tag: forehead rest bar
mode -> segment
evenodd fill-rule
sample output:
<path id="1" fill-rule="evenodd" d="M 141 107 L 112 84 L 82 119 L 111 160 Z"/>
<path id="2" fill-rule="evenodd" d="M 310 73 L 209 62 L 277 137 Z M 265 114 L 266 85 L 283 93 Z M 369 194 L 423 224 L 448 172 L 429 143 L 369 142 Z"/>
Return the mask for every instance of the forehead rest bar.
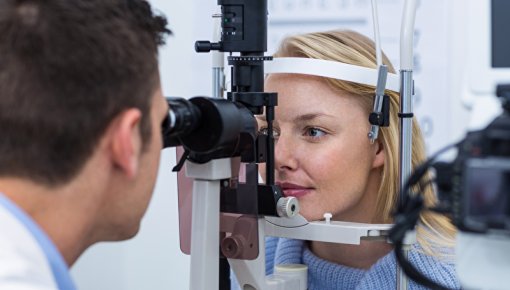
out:
<path id="1" fill-rule="evenodd" d="M 264 69 L 266 74 L 287 73 L 310 75 L 330 78 L 352 82 L 376 87 L 378 79 L 378 73 L 377 69 L 368 68 L 334 61 L 308 58 L 288 57 L 282 57 L 280 58 L 275 58 L 271 61 L 264 63 L 265 68 Z M 398 75 L 388 72 L 387 79 L 386 89 L 399 93 L 400 89 L 400 80 Z"/>

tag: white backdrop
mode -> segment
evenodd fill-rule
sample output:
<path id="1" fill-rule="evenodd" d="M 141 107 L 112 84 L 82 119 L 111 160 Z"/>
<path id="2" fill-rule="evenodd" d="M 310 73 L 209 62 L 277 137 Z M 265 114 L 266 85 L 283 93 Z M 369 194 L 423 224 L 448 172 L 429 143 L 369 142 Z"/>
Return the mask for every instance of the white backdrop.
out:
<path id="1" fill-rule="evenodd" d="M 142 229 L 137 237 L 127 242 L 98 244 L 87 251 L 73 267 L 72 273 L 80 289 L 108 290 L 115 289 L 188 289 L 189 277 L 189 257 L 182 254 L 179 249 L 177 199 L 175 174 L 169 172 L 175 163 L 173 150 L 165 150 L 162 157 L 159 177 L 151 204 L 142 224 Z M 416 37 L 416 83 L 417 93 L 415 111 L 425 132 L 430 153 L 462 136 L 468 115 L 460 100 L 467 95 L 464 75 L 466 35 L 465 0 L 428 0 L 422 1 L 417 14 Z M 208 95 L 211 89 L 210 60 L 208 53 L 199 55 L 194 52 L 194 40 L 210 40 L 212 23 L 211 14 L 216 10 L 216 0 L 190 0 L 184 1 L 152 0 L 153 5 L 167 16 L 174 35 L 168 38 L 167 46 L 161 50 L 161 75 L 164 93 L 170 96 L 183 96 Z M 281 37 L 290 33 L 339 28 L 349 28 L 372 36 L 370 0 L 269 0 L 270 17 L 269 36 L 269 48 L 271 52 Z M 379 6 L 383 47 L 398 71 L 398 52 L 399 30 L 403 0 L 378 0 Z"/>

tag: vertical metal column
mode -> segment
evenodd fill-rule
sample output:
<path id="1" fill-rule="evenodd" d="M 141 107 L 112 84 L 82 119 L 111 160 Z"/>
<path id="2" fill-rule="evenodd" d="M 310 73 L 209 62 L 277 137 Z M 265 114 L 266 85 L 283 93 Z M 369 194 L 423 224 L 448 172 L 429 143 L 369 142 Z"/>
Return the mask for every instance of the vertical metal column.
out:
<path id="1" fill-rule="evenodd" d="M 212 63 L 212 98 L 223 98 L 225 88 L 224 61 L 224 52 L 218 51 L 211 51 Z M 221 26 L 221 13 L 213 14 L 214 23 L 213 28 L 213 42 L 217 42 L 221 41 L 221 35 L 222 31 Z"/>
<path id="2" fill-rule="evenodd" d="M 400 52 L 400 63 L 401 67 L 400 74 L 401 85 L 400 90 L 400 110 L 399 114 L 400 120 L 399 165 L 400 195 L 399 203 L 402 204 L 405 198 L 405 194 L 402 190 L 406 181 L 411 174 L 412 166 L 412 122 L 413 118 L 412 107 L 412 98 L 414 90 L 413 75 L 413 67 L 414 29 L 416 12 L 418 3 L 417 0 L 406 0 L 404 4 L 403 15 L 401 27 Z M 409 288 L 409 279 L 399 266 L 397 269 L 397 289 L 403 290 Z M 408 257 L 412 244 L 404 243 L 403 251 L 404 257 Z"/>
<path id="3" fill-rule="evenodd" d="M 399 152 L 399 168 L 400 190 L 401 193 L 400 198 L 400 202 L 402 202 L 404 198 L 402 190 L 404 187 L 405 183 L 410 175 L 412 170 L 412 114 L 413 78 L 412 79 L 413 72 L 410 70 L 404 70 L 400 71 L 401 77 L 400 112 L 400 129 Z"/>
<path id="4" fill-rule="evenodd" d="M 186 175 L 195 180 L 193 186 L 192 222 L 190 274 L 190 290 L 219 289 L 219 230 L 220 194 L 220 180 L 230 178 L 231 176 L 231 161 L 227 158 L 210 161 L 204 164 L 197 164 L 187 161 L 186 164 Z"/>
<path id="5" fill-rule="evenodd" d="M 398 267 L 397 270 L 398 271 L 397 276 L 397 289 L 401 290 L 405 290 L 409 289 L 409 279 L 405 274 L 401 268 L 402 267 Z M 410 246 L 406 245 L 404 246 L 403 247 L 403 255 L 405 259 L 408 259 L 409 254 L 409 250 Z"/>

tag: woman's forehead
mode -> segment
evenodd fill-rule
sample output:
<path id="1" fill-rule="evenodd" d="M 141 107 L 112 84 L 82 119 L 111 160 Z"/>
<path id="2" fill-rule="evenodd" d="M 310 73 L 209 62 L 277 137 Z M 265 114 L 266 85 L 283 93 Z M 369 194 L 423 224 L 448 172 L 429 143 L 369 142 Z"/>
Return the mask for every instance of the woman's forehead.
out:
<path id="1" fill-rule="evenodd" d="M 266 91 L 278 92 L 278 105 L 276 109 L 288 108 L 295 110 L 302 108 L 307 111 L 321 108 L 323 107 L 328 108 L 349 107 L 357 104 L 356 97 L 346 93 L 337 90 L 333 90 L 326 80 L 321 78 L 294 74 L 275 74 L 270 76 L 266 82 Z"/>
<path id="2" fill-rule="evenodd" d="M 285 87 L 289 84 L 300 84 L 300 87 L 309 86 L 313 86 L 320 87 L 326 85 L 325 79 L 320 77 L 309 75 L 299 74 L 279 73 L 277 74 L 271 74 L 267 76 L 265 80 L 265 84 L 266 88 L 269 87 Z"/>
<path id="3" fill-rule="evenodd" d="M 332 85 L 327 78 L 298 74 L 272 74 L 266 79 L 265 86 L 265 91 L 270 92 L 277 92 L 279 96 L 304 96 L 308 98 L 312 96 L 325 96 L 350 98 L 355 101 L 358 96 L 338 89 L 334 89 Z M 318 101 L 324 101 L 324 97 L 319 97 Z"/>

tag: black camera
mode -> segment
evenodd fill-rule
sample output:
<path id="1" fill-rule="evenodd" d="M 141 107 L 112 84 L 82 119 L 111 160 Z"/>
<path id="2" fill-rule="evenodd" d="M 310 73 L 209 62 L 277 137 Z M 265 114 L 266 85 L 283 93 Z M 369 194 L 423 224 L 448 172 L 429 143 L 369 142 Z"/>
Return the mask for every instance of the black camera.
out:
<path id="1" fill-rule="evenodd" d="M 433 165 L 436 171 L 436 183 L 438 188 L 440 200 L 444 203 L 448 204 L 451 210 L 453 221 L 459 230 L 468 232 L 483 233 L 490 231 L 499 231 L 505 233 L 510 233 L 510 85 L 498 85 L 496 92 L 502 101 L 503 113 L 497 117 L 484 129 L 468 133 L 465 139 L 459 145 L 457 158 L 451 163 L 439 162 Z"/>
<path id="2" fill-rule="evenodd" d="M 411 279 L 429 288 L 436 289 L 448 289 L 427 278 L 408 261 L 403 251 L 403 243 L 406 233 L 414 229 L 423 210 L 428 210 L 444 214 L 451 214 L 452 221 L 460 231 L 483 234 L 488 233 L 494 233 L 500 235 L 510 235 L 510 85 L 498 85 L 497 90 L 497 95 L 502 101 L 503 113 L 497 117 L 483 130 L 469 132 L 460 143 L 445 148 L 417 167 L 408 179 L 400 194 L 404 196 L 404 202 L 397 207 L 394 216 L 395 226 L 389 231 L 389 239 L 394 243 L 397 262 Z M 416 194 L 415 189 L 420 190 L 434 183 L 437 187 L 439 204 L 432 207 L 426 207 L 422 194 Z M 454 146 L 458 148 L 457 157 L 451 162 L 434 162 L 439 155 Z M 432 166 L 435 170 L 435 179 L 431 181 L 427 172 Z"/>

